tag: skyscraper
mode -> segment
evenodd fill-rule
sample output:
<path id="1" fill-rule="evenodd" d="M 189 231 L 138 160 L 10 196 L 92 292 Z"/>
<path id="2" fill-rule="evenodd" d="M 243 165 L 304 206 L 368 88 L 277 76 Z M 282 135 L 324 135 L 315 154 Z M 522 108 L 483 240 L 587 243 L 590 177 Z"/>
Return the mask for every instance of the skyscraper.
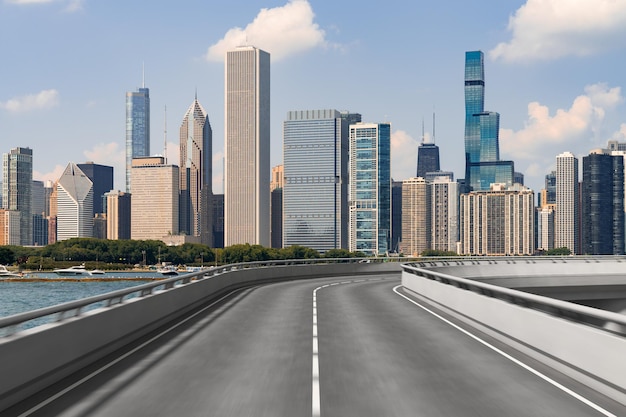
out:
<path id="1" fill-rule="evenodd" d="M 592 255 L 624 255 L 624 164 L 623 157 L 599 153 L 592 153 L 583 158 L 582 204 L 581 217 L 582 228 L 581 232 L 582 244 L 581 253 Z"/>
<path id="2" fill-rule="evenodd" d="M 555 248 L 568 247 L 573 254 L 580 254 L 579 244 L 580 242 L 579 235 L 579 189 L 578 160 L 571 152 L 564 152 L 556 157 L 556 201 L 555 224 Z"/>
<path id="3" fill-rule="evenodd" d="M 431 216 L 431 225 L 430 229 L 431 235 L 431 248 L 435 250 L 456 252 L 456 244 L 459 238 L 459 217 L 458 213 L 459 195 L 459 184 L 452 179 L 446 176 L 440 176 L 433 179 L 429 185 L 431 189 L 430 196 L 431 206 L 430 210 Z"/>
<path id="4" fill-rule="evenodd" d="M 403 181 L 402 186 L 402 238 L 400 246 L 402 253 L 406 256 L 411 256 L 415 257 L 420 256 L 423 251 L 431 248 L 431 190 L 428 184 L 423 177 L 415 177 Z"/>
<path id="5" fill-rule="evenodd" d="M 503 183 L 509 186 L 513 184 L 514 166 L 513 161 L 500 161 L 499 156 L 499 113 L 484 110 L 484 91 L 485 87 L 484 66 L 484 57 L 482 51 L 472 51 L 466 52 L 465 67 L 465 148 L 466 166 L 465 183 L 470 190 L 489 190 L 491 183 Z"/>
<path id="6" fill-rule="evenodd" d="M 349 251 L 360 251 L 368 255 L 381 255 L 390 250 L 391 236 L 391 193 L 390 134 L 391 128 L 389 123 L 358 123 L 350 125 L 350 143 L 349 196 L 350 212 Z"/>
<path id="7" fill-rule="evenodd" d="M 283 197 L 284 175 L 284 166 L 283 164 L 272 167 L 272 177 L 270 183 L 271 198 L 270 205 L 270 226 L 271 230 L 270 235 L 272 248 L 283 248 Z"/>
<path id="8" fill-rule="evenodd" d="M 85 162 L 87 163 L 76 164 L 80 169 L 93 183 L 93 192 L 94 196 L 93 201 L 93 215 L 106 212 L 106 198 L 105 194 L 113 189 L 113 167 L 94 163 L 92 162 Z"/>
<path id="9" fill-rule="evenodd" d="M 426 173 L 438 171 L 440 170 L 439 147 L 433 143 L 422 143 L 418 148 L 417 175 L 417 177 L 426 178 Z"/>
<path id="10" fill-rule="evenodd" d="M 201 237 L 201 242 L 213 247 L 212 205 L 210 201 L 212 196 L 212 131 L 208 116 L 196 97 L 184 116 L 180 129 L 180 215 L 179 230 L 188 235 Z"/>
<path id="11" fill-rule="evenodd" d="M 283 145 L 284 173 L 283 202 L 283 246 L 301 245 L 312 248 L 320 252 L 348 247 L 348 170 L 349 126 L 350 120 L 360 119 L 360 115 L 339 112 L 335 110 L 288 111 L 287 119 L 283 124 Z"/>
<path id="12" fill-rule="evenodd" d="M 32 169 L 33 165 L 32 158 L 32 149 L 18 147 L 13 149 L 8 153 L 3 153 L 3 160 L 2 197 L 2 208 L 13 211 L 19 212 L 20 223 L 19 236 L 19 245 L 28 245 L 32 244 L 32 221 L 31 204 L 32 195 L 31 191 L 32 183 Z"/>
<path id="13" fill-rule="evenodd" d="M 503 184 L 493 184 L 490 190 L 473 191 L 467 194 L 462 194 L 460 200 L 460 212 L 461 226 L 460 241 L 462 254 L 495 256 L 496 255 L 531 255 L 534 251 L 534 192 L 529 189 L 518 184 L 508 188 Z"/>
<path id="14" fill-rule="evenodd" d="M 166 165 L 163 157 L 134 158 L 131 174 L 133 192 L 131 198 L 131 239 L 160 239 L 169 235 L 178 235 L 179 231 L 179 167 L 175 165 Z"/>
<path id="15" fill-rule="evenodd" d="M 81 169 L 74 163 L 69 163 L 57 183 L 57 233 L 56 240 L 60 241 L 76 237 L 93 237 L 93 183 Z"/>
<path id="16" fill-rule="evenodd" d="M 119 191 L 112 190 L 106 194 L 107 202 L 107 214 L 106 218 L 107 224 L 107 239 L 113 240 L 126 239 L 131 239 L 131 194 Z"/>
<path id="17" fill-rule="evenodd" d="M 135 92 L 126 92 L 126 192 L 130 192 L 130 176 L 133 158 L 150 156 L 150 106 L 149 89 L 145 87 L 145 83 L 142 83 L 142 87 Z"/>
<path id="18" fill-rule="evenodd" d="M 270 246 L 270 193 L 269 189 L 270 171 L 270 55 L 266 52 L 251 46 L 245 46 L 226 52 L 225 73 L 225 195 L 225 246 L 247 243 Z"/>

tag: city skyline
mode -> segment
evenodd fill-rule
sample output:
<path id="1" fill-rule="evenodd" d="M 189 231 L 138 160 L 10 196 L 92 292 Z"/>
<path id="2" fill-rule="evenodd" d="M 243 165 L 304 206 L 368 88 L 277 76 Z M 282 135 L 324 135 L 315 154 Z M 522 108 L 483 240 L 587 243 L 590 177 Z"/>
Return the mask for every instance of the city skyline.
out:
<path id="1" fill-rule="evenodd" d="M 194 16 L 187 16 L 185 4 L 147 8 L 114 2 L 56 0 L 32 4 L 17 0 L 0 2 L 0 24 L 7 33 L 17 32 L 27 22 L 34 30 L 2 44 L 7 61 L 6 78 L 12 80 L 0 93 L 0 136 L 7 149 L 24 146 L 33 149 L 34 179 L 57 179 L 68 161 L 90 161 L 116 167 L 115 188 L 123 190 L 124 152 L 124 94 L 142 85 L 142 66 L 145 61 L 145 85 L 150 87 L 152 110 L 168 106 L 169 125 L 180 119 L 188 105 L 188 92 L 196 89 L 214 126 L 214 190 L 221 193 L 223 165 L 223 52 L 245 39 L 272 54 L 271 166 L 281 163 L 281 124 L 287 111 L 309 108 L 355 109 L 368 122 L 390 121 L 392 128 L 392 176 L 397 180 L 413 177 L 423 118 L 437 109 L 437 144 L 440 148 L 442 170 L 453 171 L 458 179 L 464 177 L 463 136 L 463 51 L 482 49 L 485 53 L 489 107 L 500 112 L 500 159 L 516 161 L 515 169 L 525 174 L 526 183 L 537 192 L 545 174 L 555 169 L 554 155 L 569 150 L 579 158 L 611 139 L 624 140 L 626 136 L 621 68 L 624 47 L 623 5 L 611 2 L 600 8 L 597 1 L 570 2 L 559 0 L 553 6 L 561 11 L 557 17 L 537 2 L 493 1 L 478 9 L 467 3 L 452 8 L 424 2 L 403 5 L 402 14 L 391 9 L 379 19 L 390 30 L 367 34 L 357 18 L 367 16 L 368 10 L 348 2 L 335 6 L 298 1 L 267 1 L 262 8 L 251 2 L 213 6 L 210 13 L 202 13 L 203 5 L 194 5 Z M 152 153 L 160 153 L 164 114 L 152 111 Z M 176 160 L 176 140 L 168 139 L 169 159 Z M 413 42 L 415 53 L 406 53 L 400 40 Z M 343 8 L 350 9 L 352 19 L 338 19 Z M 187 26 L 204 28 L 190 38 Z M 556 45 L 553 50 L 530 47 L 535 44 Z M 577 16 L 584 16 L 586 27 L 577 27 Z M 140 50 L 128 38 L 142 39 Z M 422 57 L 437 57 L 424 66 Z M 266 21 L 280 22 L 268 30 Z M 291 36 L 273 37 L 277 31 Z M 379 58 L 371 65 L 372 53 Z M 325 83 L 316 81 L 324 73 Z M 28 123 L 34 116 L 39 123 Z"/>

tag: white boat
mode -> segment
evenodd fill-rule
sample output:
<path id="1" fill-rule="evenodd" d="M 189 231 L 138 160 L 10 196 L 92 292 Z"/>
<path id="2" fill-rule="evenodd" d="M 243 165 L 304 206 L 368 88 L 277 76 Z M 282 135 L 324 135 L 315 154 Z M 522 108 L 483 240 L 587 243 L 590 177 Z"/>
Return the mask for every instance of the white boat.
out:
<path id="1" fill-rule="evenodd" d="M 105 273 L 105 271 L 97 269 L 95 269 L 90 271 L 89 271 L 91 275 L 104 275 Z"/>
<path id="2" fill-rule="evenodd" d="M 65 276 L 89 276 L 92 274 L 88 271 L 87 271 L 84 264 L 82 264 L 77 266 L 73 266 L 69 268 L 59 269 L 55 269 L 52 271 L 58 275 Z"/>
<path id="3" fill-rule="evenodd" d="M 0 278 L 14 278 L 21 277 L 21 275 L 10 271 L 7 269 L 5 265 L 0 265 Z"/>
<path id="4" fill-rule="evenodd" d="M 157 269 L 157 272 L 163 275 L 178 275 L 178 272 L 176 267 L 172 265 L 166 265 Z"/>

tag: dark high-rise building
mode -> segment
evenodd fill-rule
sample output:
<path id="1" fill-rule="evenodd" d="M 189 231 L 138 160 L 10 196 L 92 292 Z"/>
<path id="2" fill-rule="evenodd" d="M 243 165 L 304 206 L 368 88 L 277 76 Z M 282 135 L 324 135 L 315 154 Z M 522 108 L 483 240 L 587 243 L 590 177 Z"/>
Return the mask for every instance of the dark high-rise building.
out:
<path id="1" fill-rule="evenodd" d="M 401 241 L 402 233 L 402 181 L 392 181 L 392 211 L 391 244 L 391 252 L 399 252 L 399 245 Z"/>
<path id="2" fill-rule="evenodd" d="M 224 248 L 224 194 L 214 194 L 211 200 L 211 202 L 213 213 L 213 248 Z"/>
<path id="3" fill-rule="evenodd" d="M 283 248 L 283 188 L 276 188 L 271 191 L 271 203 L 270 207 L 271 217 L 271 248 Z"/>
<path id="4" fill-rule="evenodd" d="M 113 189 L 113 167 L 104 165 L 96 164 L 92 162 L 85 162 L 87 163 L 77 164 L 80 169 L 93 183 L 93 215 L 106 212 L 106 194 Z"/>
<path id="5" fill-rule="evenodd" d="M 149 89 L 144 85 L 135 92 L 126 92 L 126 192 L 130 192 L 130 184 L 132 161 L 133 158 L 150 156 L 150 106 Z"/>
<path id="6" fill-rule="evenodd" d="M 417 177 L 426 178 L 426 174 L 430 172 L 439 171 L 440 169 L 439 147 L 433 143 L 422 143 L 418 148 L 417 171 Z"/>
<path id="7" fill-rule="evenodd" d="M 466 168 L 465 181 L 470 190 L 489 190 L 492 183 L 503 183 L 507 186 L 513 185 L 514 169 L 513 161 L 501 161 L 499 157 L 499 113 L 484 110 L 484 91 L 485 87 L 484 66 L 484 57 L 482 51 L 471 51 L 466 53 L 465 68 L 465 107 L 466 111 L 465 126 L 465 146 Z"/>
<path id="8" fill-rule="evenodd" d="M 605 154 L 593 153 L 583 158 L 582 205 L 582 253 L 593 255 L 624 255 L 624 160 L 622 156 L 613 156 Z"/>

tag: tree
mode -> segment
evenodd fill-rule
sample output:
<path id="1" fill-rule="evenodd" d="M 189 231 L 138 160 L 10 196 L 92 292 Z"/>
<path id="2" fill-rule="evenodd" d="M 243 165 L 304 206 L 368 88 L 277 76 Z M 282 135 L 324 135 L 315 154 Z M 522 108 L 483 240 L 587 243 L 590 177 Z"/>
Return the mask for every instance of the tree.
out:
<path id="1" fill-rule="evenodd" d="M 422 251 L 421 256 L 426 257 L 440 257 L 438 256 L 449 257 L 457 256 L 459 255 L 455 252 L 451 251 L 428 249 L 426 250 Z"/>
<path id="2" fill-rule="evenodd" d="M 565 247 L 560 247 L 558 248 L 554 248 L 549 250 L 545 252 L 545 255 L 552 256 L 562 256 L 571 255 L 571 251 L 569 248 Z"/>
<path id="3" fill-rule="evenodd" d="M 13 250 L 8 247 L 4 246 L 3 246 L 1 247 L 0 248 L 0 264 L 7 265 L 12 264 L 14 263 L 16 258 L 15 253 Z"/>

